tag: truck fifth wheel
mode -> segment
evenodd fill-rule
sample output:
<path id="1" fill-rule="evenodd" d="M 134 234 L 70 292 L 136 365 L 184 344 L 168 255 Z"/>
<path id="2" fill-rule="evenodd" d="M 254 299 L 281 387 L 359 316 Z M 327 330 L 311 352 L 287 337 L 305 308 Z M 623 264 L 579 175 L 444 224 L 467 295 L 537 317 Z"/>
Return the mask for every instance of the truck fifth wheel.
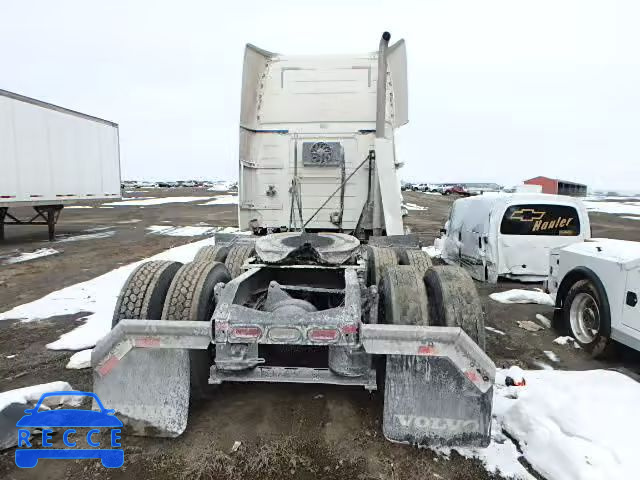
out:
<path id="1" fill-rule="evenodd" d="M 353 56 L 283 56 L 248 45 L 245 53 L 240 131 L 239 223 L 253 235 L 219 235 L 188 264 L 156 260 L 142 264 L 131 274 L 118 299 L 111 332 L 99 342 L 92 354 L 95 393 L 137 434 L 176 437 L 186 430 L 189 405 L 206 389 L 224 382 L 284 382 L 346 385 L 379 391 L 383 399 L 383 432 L 388 440 L 416 445 L 489 445 L 492 400 L 495 366 L 484 350 L 484 315 L 473 281 L 465 271 L 456 266 L 433 266 L 414 237 L 404 234 L 393 130 L 407 122 L 406 55 L 403 40 L 388 48 L 390 35 L 384 32 L 377 52 Z M 323 365 L 309 365 L 311 357 L 322 359 Z"/>

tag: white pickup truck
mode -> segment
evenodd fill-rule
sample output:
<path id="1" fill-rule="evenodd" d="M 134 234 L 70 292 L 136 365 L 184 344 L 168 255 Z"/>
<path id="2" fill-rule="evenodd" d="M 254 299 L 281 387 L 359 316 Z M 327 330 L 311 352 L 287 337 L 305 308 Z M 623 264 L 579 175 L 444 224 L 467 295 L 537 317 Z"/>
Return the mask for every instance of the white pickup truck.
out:
<path id="1" fill-rule="evenodd" d="M 577 343 L 594 357 L 603 356 L 610 348 L 614 340 L 640 351 L 640 306 L 637 299 L 640 294 L 640 242 L 606 239 L 587 239 L 587 240 L 552 250 L 550 254 L 550 273 L 546 283 L 548 291 L 556 294 L 556 309 L 554 319 L 555 323 L 573 337 Z"/>

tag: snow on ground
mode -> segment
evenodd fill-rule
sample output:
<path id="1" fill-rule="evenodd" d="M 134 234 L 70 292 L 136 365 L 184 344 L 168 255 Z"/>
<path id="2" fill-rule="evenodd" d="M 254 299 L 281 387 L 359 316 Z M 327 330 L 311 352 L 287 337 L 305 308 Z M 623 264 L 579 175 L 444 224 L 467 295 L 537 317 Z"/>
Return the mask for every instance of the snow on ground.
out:
<path id="1" fill-rule="evenodd" d="M 238 204 L 238 195 L 219 195 L 221 196 L 214 197 L 214 199 L 207 202 L 198 204 L 199 206 L 222 205 L 229 205 Z"/>
<path id="2" fill-rule="evenodd" d="M 19 263 L 32 260 L 38 258 L 57 254 L 61 253 L 59 251 L 51 248 L 41 248 L 31 252 L 22 253 L 16 256 L 7 259 L 2 263 L 6 265 Z"/>
<path id="3" fill-rule="evenodd" d="M 150 206 L 174 203 L 184 203 L 209 200 L 216 197 L 201 197 L 193 196 L 181 197 L 175 196 L 177 197 L 163 197 L 159 198 L 147 197 L 136 198 L 117 202 L 104 203 L 103 206 Z"/>
<path id="4" fill-rule="evenodd" d="M 501 335 L 505 335 L 505 332 L 495 328 L 489 326 L 485 326 L 485 330 L 490 331 L 497 334 Z"/>
<path id="5" fill-rule="evenodd" d="M 494 300 L 501 303 L 510 304 L 516 303 L 521 304 L 529 303 L 554 306 L 555 304 L 551 296 L 544 292 L 537 290 L 512 289 L 502 292 L 491 293 L 489 296 Z"/>
<path id="6" fill-rule="evenodd" d="M 590 195 L 583 198 L 583 201 L 601 201 L 606 200 L 623 201 L 636 200 L 636 201 L 640 200 L 640 195 L 622 196 L 610 196 Z"/>
<path id="7" fill-rule="evenodd" d="M 428 207 L 420 206 L 416 204 L 410 203 L 403 203 L 403 206 L 408 210 L 412 210 L 423 211 L 428 209 Z"/>
<path id="8" fill-rule="evenodd" d="M 588 211 L 615 214 L 625 214 L 640 215 L 640 202 L 637 198 L 636 201 L 591 201 L 587 200 L 583 201 Z"/>
<path id="9" fill-rule="evenodd" d="M 535 317 L 541 324 L 547 328 L 551 328 L 552 324 L 551 320 L 541 314 L 536 314 Z"/>
<path id="10" fill-rule="evenodd" d="M 553 362 L 558 363 L 559 361 L 559 359 L 555 352 L 548 350 L 544 350 L 543 352 L 547 358 Z"/>
<path id="11" fill-rule="evenodd" d="M 624 375 L 613 371 L 596 370 L 581 372 L 553 371 L 526 371 L 527 386 L 523 387 L 498 387 L 494 404 L 496 419 L 508 433 L 519 442 L 524 456 L 536 471 L 549 480 L 608 480 L 636 478 L 640 467 L 635 437 L 640 428 L 640 418 L 637 414 L 637 401 L 640 396 L 640 385 Z"/>
<path id="12" fill-rule="evenodd" d="M 533 363 L 540 368 L 544 370 L 554 370 L 554 368 L 550 365 L 544 362 L 537 360 L 533 360 Z"/>
<path id="13" fill-rule="evenodd" d="M 640 216 L 621 216 L 621 218 L 628 219 L 636 220 L 640 220 Z"/>
<path id="14" fill-rule="evenodd" d="M 561 336 L 553 340 L 553 344 L 554 343 L 561 345 L 573 345 L 575 349 L 579 349 L 580 347 L 573 337 L 567 336 Z"/>
<path id="15" fill-rule="evenodd" d="M 215 244 L 214 237 L 169 249 L 147 259 L 118 268 L 91 280 L 73 285 L 51 293 L 35 301 L 21 305 L 0 314 L 0 320 L 9 319 L 20 319 L 24 321 L 33 321 L 60 315 L 68 315 L 80 312 L 92 312 L 85 318 L 86 322 L 47 345 L 47 348 L 57 350 L 80 350 L 93 347 L 97 341 L 109 332 L 113 313 L 119 292 L 130 274 L 141 262 L 148 260 L 172 260 L 185 263 L 192 260 L 196 253 L 202 246 Z M 237 230 L 229 227 L 221 231 L 229 232 Z"/>
<path id="16" fill-rule="evenodd" d="M 64 238 L 56 241 L 59 242 L 71 242 L 87 240 L 93 240 L 110 237 L 114 235 L 116 231 L 101 231 L 99 232 L 72 236 Z"/>
<path id="17" fill-rule="evenodd" d="M 480 458 L 491 473 L 500 470 L 504 476 L 522 479 L 534 479 L 517 460 L 522 455 L 537 473 L 548 480 L 626 480 L 639 477 L 640 464 L 635 437 L 640 428 L 640 417 L 637 413 L 637 402 L 640 397 L 640 384 L 618 372 L 599 370 L 577 372 L 550 370 L 525 371 L 526 386 L 505 387 L 506 370 L 498 370 L 494 392 L 492 442 L 487 449 L 456 449 L 462 456 Z M 521 453 L 503 432 L 518 442 Z"/>
<path id="18" fill-rule="evenodd" d="M 70 357 L 69 361 L 66 366 L 67 369 L 83 369 L 91 367 L 91 355 L 92 349 L 86 349 L 75 353 Z"/>
<path id="19" fill-rule="evenodd" d="M 12 403 L 26 404 L 31 403 L 37 403 L 42 394 L 51 392 L 64 391 L 69 391 L 73 390 L 69 383 L 62 381 L 57 381 L 50 383 L 35 385 L 18 389 L 0 392 L 0 412 L 8 405 Z M 63 404 L 70 406 L 79 406 L 83 397 L 63 395 L 64 396 L 50 397 L 43 402 L 44 407 L 52 407 Z"/>
<path id="20" fill-rule="evenodd" d="M 439 238 L 434 239 L 434 244 L 433 246 L 423 247 L 422 250 L 426 252 L 431 258 L 440 258 L 442 251 L 442 246 L 443 240 Z"/>
<path id="21" fill-rule="evenodd" d="M 82 209 L 95 208 L 92 206 L 84 206 L 76 205 L 73 205 L 69 206 L 65 206 L 64 208 L 65 210 L 70 209 Z"/>
<path id="22" fill-rule="evenodd" d="M 198 236 L 211 235 L 217 232 L 228 233 L 234 233 L 238 230 L 234 227 L 223 227 L 201 226 L 177 226 L 155 225 L 146 228 L 150 234 L 183 237 Z"/>

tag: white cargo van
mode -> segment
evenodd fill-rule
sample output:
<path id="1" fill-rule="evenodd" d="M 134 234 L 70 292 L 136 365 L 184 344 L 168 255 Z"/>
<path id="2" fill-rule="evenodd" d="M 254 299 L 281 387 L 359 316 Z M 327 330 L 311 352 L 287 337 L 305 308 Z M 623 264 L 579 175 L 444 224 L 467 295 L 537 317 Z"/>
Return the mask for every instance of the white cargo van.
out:
<path id="1" fill-rule="evenodd" d="M 53 240 L 55 224 L 63 206 L 83 200 L 112 200 L 121 197 L 118 124 L 10 92 L 0 90 L 0 240 L 4 239 L 4 225 L 49 225 L 49 238 Z M 32 207 L 37 212 L 21 219 L 21 215 L 8 209 L 25 206 Z"/>
<path id="2" fill-rule="evenodd" d="M 590 238 L 590 226 L 587 210 L 578 198 L 543 194 L 509 194 L 488 194 L 455 200 L 441 238 L 442 259 L 449 263 L 464 266 L 475 279 L 495 283 L 500 276 L 524 281 L 543 281 L 549 273 L 549 250 Z"/>

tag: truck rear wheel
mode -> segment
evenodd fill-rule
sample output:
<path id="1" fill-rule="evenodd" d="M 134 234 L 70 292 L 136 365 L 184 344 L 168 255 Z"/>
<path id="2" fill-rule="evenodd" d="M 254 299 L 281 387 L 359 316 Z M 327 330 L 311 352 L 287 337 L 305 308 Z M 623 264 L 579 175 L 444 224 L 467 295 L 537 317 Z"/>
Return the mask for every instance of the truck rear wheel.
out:
<path id="1" fill-rule="evenodd" d="M 382 276 L 380 288 L 379 312 L 378 321 L 382 323 L 398 325 L 429 325 L 427 294 L 421 273 L 411 266 L 391 266 L 386 268 Z"/>
<path id="2" fill-rule="evenodd" d="M 403 265 L 410 265 L 414 267 L 417 271 L 423 274 L 429 269 L 432 265 L 431 257 L 425 252 L 421 250 L 411 249 L 405 249 L 400 252 L 399 256 L 400 264 Z"/>
<path id="3" fill-rule="evenodd" d="M 183 265 L 174 277 L 166 297 L 162 314 L 162 320 L 206 321 L 210 321 L 216 306 L 214 291 L 215 286 L 219 283 L 225 283 L 231 280 L 230 274 L 223 263 L 206 261 L 194 262 Z M 191 391 L 193 396 L 201 396 L 208 386 L 209 372 L 214 352 L 211 348 L 207 350 L 189 350 Z"/>
<path id="4" fill-rule="evenodd" d="M 434 266 L 425 273 L 425 281 L 429 302 L 430 314 L 433 325 L 459 327 L 484 351 L 486 346 L 483 309 L 475 286 L 471 277 L 463 268 L 455 266 Z"/>
<path id="5" fill-rule="evenodd" d="M 224 263 L 226 259 L 229 252 L 229 247 L 225 245 L 208 245 L 199 249 L 194 258 L 192 262 L 222 262 Z"/>
<path id="6" fill-rule="evenodd" d="M 183 264 L 179 262 L 169 261 L 148 261 L 138 266 L 131 274 L 122 288 L 115 307 L 112 323 L 113 328 L 121 319 L 152 319 L 159 320 L 161 317 L 165 299 L 170 285 L 174 277 Z"/>
<path id="7" fill-rule="evenodd" d="M 564 326 L 578 344 L 594 358 L 605 357 L 612 351 L 613 343 L 610 337 L 611 332 L 610 313 L 604 302 L 604 293 L 592 282 L 588 280 L 580 280 L 571 286 L 562 304 L 562 317 Z"/>
<path id="8" fill-rule="evenodd" d="M 225 264 L 232 278 L 236 278 L 243 273 L 242 267 L 247 260 L 254 255 L 255 249 L 253 244 L 240 244 L 238 245 L 234 245 L 229 251 L 226 259 Z"/>
<path id="9" fill-rule="evenodd" d="M 368 285 L 373 285 L 378 286 L 387 267 L 398 266 L 398 259 L 395 249 L 388 247 L 383 247 L 367 246 L 367 269 Z"/>

